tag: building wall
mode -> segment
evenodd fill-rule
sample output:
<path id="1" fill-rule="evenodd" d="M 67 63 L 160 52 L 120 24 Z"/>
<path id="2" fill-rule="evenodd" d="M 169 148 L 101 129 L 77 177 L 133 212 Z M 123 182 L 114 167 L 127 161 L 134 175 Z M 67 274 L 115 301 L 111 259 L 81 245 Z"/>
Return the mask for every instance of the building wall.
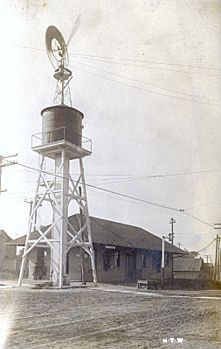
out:
<path id="1" fill-rule="evenodd" d="M 142 260 L 142 279 L 153 280 L 160 280 L 161 278 L 161 260 L 162 256 L 161 251 L 142 251 L 140 253 Z M 164 277 L 166 279 L 171 279 L 172 277 L 172 254 L 166 253 L 165 254 L 165 258 Z"/>
<path id="2" fill-rule="evenodd" d="M 9 242 L 13 239 L 11 239 L 2 231 L 0 231 L 0 272 L 2 273 L 6 272 L 15 273 L 16 271 L 16 247 L 14 246 L 8 246 L 5 244 Z"/>
<path id="3" fill-rule="evenodd" d="M 111 283 L 125 283 L 127 278 L 126 277 L 126 250 L 122 248 L 115 249 L 105 248 L 105 246 L 95 246 L 96 260 L 96 265 L 98 282 Z"/>
<path id="4" fill-rule="evenodd" d="M 174 279 L 190 279 L 194 280 L 198 279 L 199 275 L 199 271 L 175 271 L 174 274 Z"/>
<path id="5" fill-rule="evenodd" d="M 161 280 L 161 251 L 152 251 L 114 246 L 100 245 L 96 244 L 94 245 L 95 255 L 95 261 L 96 265 L 98 282 L 103 283 L 135 284 L 138 279 L 151 280 Z M 39 267 L 44 267 L 44 271 L 46 272 L 46 277 L 41 275 L 41 279 L 50 279 L 50 253 L 48 248 L 46 254 L 43 259 L 41 258 L 42 254 L 41 248 L 36 248 L 28 255 L 28 275 L 30 279 L 33 279 L 35 274 L 36 262 Z M 81 252 L 79 247 L 70 249 L 67 267 L 70 280 L 81 281 Z M 164 273 L 165 279 L 171 279 L 172 275 L 172 255 L 165 253 L 165 271 Z M 86 281 L 92 281 L 92 275 L 91 264 L 89 256 L 86 253 L 84 256 L 85 264 Z"/>
<path id="6" fill-rule="evenodd" d="M 96 265 L 98 282 L 109 283 L 119 283 L 126 284 L 124 283 L 132 284 L 136 283 L 138 279 L 153 280 L 161 280 L 161 251 L 151 251 L 120 247 L 100 245 L 95 245 Z M 76 267 L 79 271 L 80 259 L 78 256 L 74 255 L 74 250 L 70 256 L 69 263 L 70 279 L 77 275 Z M 171 279 L 172 275 L 172 254 L 166 254 L 165 257 L 165 274 L 164 272 L 165 279 Z M 92 277 L 90 259 L 87 257 L 86 268 L 87 281 L 92 281 Z"/>
<path id="7" fill-rule="evenodd" d="M 47 248 L 35 248 L 28 254 L 27 258 L 24 273 L 24 278 L 27 278 L 31 280 L 35 279 L 38 280 L 49 280 L 50 278 L 50 250 Z M 22 259 L 22 254 L 18 255 L 15 262 L 16 274 L 19 275 Z"/>
<path id="8" fill-rule="evenodd" d="M 79 247 L 74 247 L 76 248 L 72 248 L 69 253 L 68 273 L 70 277 L 70 280 L 74 281 L 78 281 L 81 280 L 81 252 Z"/>
<path id="9" fill-rule="evenodd" d="M 212 280 L 213 278 L 214 270 L 212 264 L 208 263 L 204 263 L 203 261 L 202 266 L 199 273 L 199 279 L 204 280 Z"/>
<path id="10" fill-rule="evenodd" d="M 174 278 L 177 279 L 183 279 L 200 280 L 212 280 L 213 276 L 213 269 L 212 265 L 204 263 L 203 262 L 199 271 L 175 271 L 174 274 Z"/>

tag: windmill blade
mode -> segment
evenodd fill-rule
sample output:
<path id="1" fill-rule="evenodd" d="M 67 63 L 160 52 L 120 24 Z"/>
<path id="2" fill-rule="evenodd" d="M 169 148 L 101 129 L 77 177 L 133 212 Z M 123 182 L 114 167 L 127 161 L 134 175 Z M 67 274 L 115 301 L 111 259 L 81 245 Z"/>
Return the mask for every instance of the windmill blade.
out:
<path id="1" fill-rule="evenodd" d="M 67 46 L 69 45 L 74 35 L 78 30 L 80 26 L 80 24 L 81 14 L 79 15 L 78 16 L 74 24 L 69 38 L 67 42 Z"/>
<path id="2" fill-rule="evenodd" d="M 53 26 L 49 26 L 46 31 L 46 50 L 50 61 L 52 65 L 56 70 L 58 66 L 58 65 L 61 60 L 61 58 L 66 59 L 67 57 L 67 52 L 65 46 L 65 42 L 63 37 L 59 30 L 55 27 Z"/>

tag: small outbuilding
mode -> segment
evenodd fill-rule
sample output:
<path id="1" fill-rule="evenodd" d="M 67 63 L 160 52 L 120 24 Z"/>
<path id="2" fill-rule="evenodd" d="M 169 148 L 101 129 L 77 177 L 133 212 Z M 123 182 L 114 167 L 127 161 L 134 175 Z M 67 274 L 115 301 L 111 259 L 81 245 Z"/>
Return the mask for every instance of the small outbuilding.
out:
<path id="1" fill-rule="evenodd" d="M 202 258 L 197 258 L 187 254 L 186 255 L 174 258 L 174 279 L 193 280 L 212 280 L 213 276 L 213 267 L 211 263 L 205 263 Z"/>

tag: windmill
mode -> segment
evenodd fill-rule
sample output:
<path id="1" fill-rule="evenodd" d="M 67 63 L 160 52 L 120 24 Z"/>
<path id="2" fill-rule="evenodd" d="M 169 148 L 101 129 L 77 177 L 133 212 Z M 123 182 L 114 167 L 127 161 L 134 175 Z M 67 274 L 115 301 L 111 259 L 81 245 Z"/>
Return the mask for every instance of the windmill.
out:
<path id="1" fill-rule="evenodd" d="M 45 108 L 41 111 L 42 121 L 42 134 L 32 135 L 32 150 L 40 154 L 39 176 L 37 187 L 30 214 L 29 221 L 29 225 L 21 267 L 19 279 L 19 285 L 21 285 L 24 273 L 27 256 L 32 254 L 35 249 L 42 248 L 47 248 L 50 252 L 50 274 L 53 286 L 62 288 L 66 282 L 66 277 L 69 273 L 69 262 L 70 252 L 79 248 L 84 253 L 81 255 L 87 255 L 91 265 L 92 277 L 94 284 L 97 284 L 95 261 L 87 199 L 86 186 L 83 163 L 83 158 L 92 154 L 91 141 L 82 136 L 82 121 L 84 116 L 82 112 L 65 103 L 68 97 L 70 103 L 70 92 L 69 83 L 72 77 L 72 73 L 68 68 L 68 53 L 67 49 L 71 39 L 79 26 L 80 20 L 78 17 L 67 43 L 58 29 L 53 26 L 48 27 L 46 31 L 46 48 L 51 64 L 55 70 L 53 75 L 57 82 L 54 105 Z M 37 210 L 45 204 L 49 204 L 52 212 L 52 219 L 51 224 L 46 227 L 42 227 L 38 222 Z M 77 226 L 72 224 L 69 219 L 69 214 L 80 213 L 81 218 Z M 44 171 L 49 160 L 54 162 L 54 173 L 50 175 Z M 79 166 L 75 173 L 81 173 L 73 178 L 70 172 L 70 161 Z M 73 201 L 76 212 L 69 212 Z"/>
<path id="2" fill-rule="evenodd" d="M 75 22 L 68 40 L 66 43 L 62 35 L 58 29 L 54 26 L 48 26 L 46 33 L 46 50 L 50 61 L 55 71 L 53 76 L 57 81 L 56 89 L 53 104 L 65 104 L 65 100 L 69 105 L 73 105 L 72 104 L 70 88 L 69 84 L 72 78 L 72 73 L 70 69 L 68 69 L 69 64 L 68 47 L 74 35 L 78 30 L 80 26 L 80 14 Z"/>

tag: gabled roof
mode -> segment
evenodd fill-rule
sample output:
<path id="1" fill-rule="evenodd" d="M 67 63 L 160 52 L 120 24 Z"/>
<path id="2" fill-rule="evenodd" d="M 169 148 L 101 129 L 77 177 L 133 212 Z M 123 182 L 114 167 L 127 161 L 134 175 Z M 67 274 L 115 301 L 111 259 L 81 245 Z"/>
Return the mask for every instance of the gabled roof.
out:
<path id="1" fill-rule="evenodd" d="M 0 230 L 0 237 L 4 237 L 7 241 L 13 241 L 13 240 L 4 230 Z"/>
<path id="2" fill-rule="evenodd" d="M 94 217 L 90 217 L 92 236 L 93 243 L 108 245 L 127 247 L 134 248 L 146 249 L 156 251 L 162 251 L 162 239 L 151 233 L 139 227 L 134 226 L 115 222 L 99 218 Z M 166 242 L 165 243 L 165 251 L 170 252 L 176 254 L 183 254 L 184 251 Z M 78 214 L 69 217 L 69 221 L 73 226 L 78 231 L 80 222 L 79 216 Z M 25 245 L 25 236 L 22 237 L 14 240 L 13 243 L 20 245 Z M 31 239 L 40 237 L 38 233 L 34 232 Z M 49 233 L 47 236 L 50 237 Z M 47 227 L 44 227 L 45 230 Z"/>
<path id="3" fill-rule="evenodd" d="M 92 238 L 95 243 L 127 247 L 145 249 L 158 251 L 162 251 L 162 239 L 151 233 L 139 227 L 120 223 L 99 218 L 91 217 L 91 222 Z M 184 252 L 175 246 L 165 242 L 165 251 L 168 252 L 179 253 L 179 254 Z M 73 219 L 73 216 L 70 218 Z"/>

